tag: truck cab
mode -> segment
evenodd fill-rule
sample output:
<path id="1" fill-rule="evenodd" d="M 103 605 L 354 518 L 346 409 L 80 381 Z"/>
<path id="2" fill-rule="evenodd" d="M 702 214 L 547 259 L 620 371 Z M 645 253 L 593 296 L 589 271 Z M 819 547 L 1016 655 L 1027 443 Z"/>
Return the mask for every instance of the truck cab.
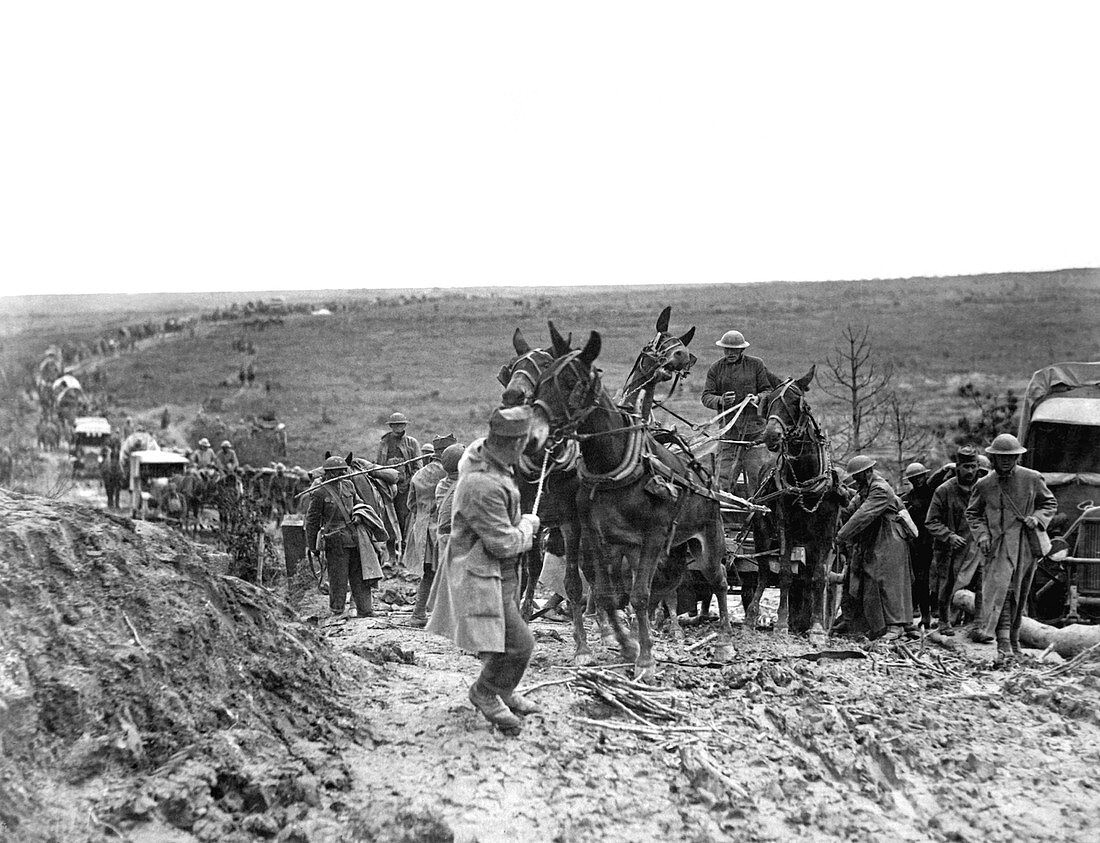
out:
<path id="1" fill-rule="evenodd" d="M 1025 396 L 1018 437 L 1027 450 L 1020 463 L 1041 473 L 1058 502 L 1058 513 L 1048 529 L 1053 541 L 1052 550 L 1038 562 L 1030 609 L 1034 617 L 1058 624 L 1100 618 L 1100 362 L 1084 363 L 1067 362 L 1053 365 L 1034 373 Z"/>

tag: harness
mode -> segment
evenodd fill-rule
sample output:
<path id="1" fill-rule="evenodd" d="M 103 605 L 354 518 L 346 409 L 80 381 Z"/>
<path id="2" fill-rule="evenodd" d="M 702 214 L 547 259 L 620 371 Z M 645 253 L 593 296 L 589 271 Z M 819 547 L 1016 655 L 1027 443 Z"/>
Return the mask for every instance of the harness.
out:
<path id="1" fill-rule="evenodd" d="M 538 386 L 548 383 L 553 385 L 558 394 L 565 395 L 564 415 L 556 413 L 545 399 L 536 397 L 532 404 L 539 407 L 550 421 L 552 439 L 559 442 L 568 439 L 580 442 L 611 435 L 628 437 L 619 463 L 607 471 L 595 472 L 587 466 L 582 451 L 577 468 L 580 480 L 592 497 L 599 491 L 624 487 L 638 481 L 645 474 L 661 479 L 668 486 L 722 503 L 765 512 L 765 508 L 703 483 L 703 468 L 686 449 L 696 478 L 677 470 L 661 460 L 653 435 L 645 421 L 640 417 L 617 408 L 602 406 L 598 400 L 606 395 L 601 384 L 598 368 L 590 367 L 588 377 L 578 369 L 577 362 L 581 352 L 575 350 L 555 360 L 539 379 Z M 635 420 L 622 427 L 582 434 L 578 429 L 598 409 L 607 412 L 618 412 L 620 417 Z M 578 379 L 570 389 L 561 380 L 564 372 L 572 367 Z"/>
<path id="2" fill-rule="evenodd" d="M 629 405 L 632 399 L 651 385 L 655 385 L 668 370 L 666 368 L 670 361 L 674 351 L 685 347 L 679 337 L 658 332 L 656 336 L 640 351 L 628 374 L 620 395 L 615 403 L 620 406 Z M 665 400 L 672 397 L 683 375 L 690 370 L 696 361 L 695 355 L 689 353 L 689 362 L 686 369 L 675 371 L 672 385 Z M 643 367 L 643 361 L 651 362 L 652 367 L 647 373 Z"/>
<path id="3" fill-rule="evenodd" d="M 510 364 L 502 365 L 497 376 L 498 380 L 504 387 L 508 386 L 512 378 L 519 377 L 527 380 L 530 386 L 531 395 L 534 393 L 538 380 L 538 373 L 553 361 L 553 355 L 545 349 L 532 349 L 526 353 L 520 356 Z M 536 374 L 532 374 L 527 367 L 520 364 L 530 364 L 534 369 Z"/>
<path id="4" fill-rule="evenodd" d="M 783 431 L 780 441 L 776 463 L 763 478 L 759 488 L 764 487 L 770 479 L 774 478 L 777 491 L 759 500 L 770 500 L 782 495 L 793 496 L 793 502 L 805 512 L 811 514 L 817 510 L 829 491 L 835 490 L 838 481 L 834 472 L 827 434 L 823 432 L 813 416 L 802 392 L 798 390 L 798 405 L 797 422 L 790 426 L 779 413 L 770 412 L 775 403 L 781 400 L 794 385 L 792 379 L 787 379 L 767 404 L 767 422 L 776 421 Z M 794 472 L 794 460 L 814 456 L 821 467 L 820 473 L 801 481 Z M 807 498 L 814 501 L 807 505 Z"/>

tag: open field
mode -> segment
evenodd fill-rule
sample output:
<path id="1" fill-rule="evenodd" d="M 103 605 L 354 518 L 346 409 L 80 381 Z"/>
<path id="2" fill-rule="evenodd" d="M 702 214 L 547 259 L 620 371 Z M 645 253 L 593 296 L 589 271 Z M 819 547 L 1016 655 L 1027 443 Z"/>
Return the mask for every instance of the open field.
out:
<path id="1" fill-rule="evenodd" d="M 955 391 L 969 380 L 996 390 L 1023 389 L 1032 371 L 1053 361 L 1100 359 L 1100 269 L 942 279 L 736 285 L 422 291 L 419 300 L 385 307 L 373 304 L 379 296 L 393 305 L 402 292 L 341 291 L 289 294 L 286 299 L 350 305 L 329 317 L 287 316 L 283 324 L 258 331 L 231 321 L 200 324 L 195 338 L 182 337 L 104 362 L 108 391 L 118 407 L 151 416 L 169 405 L 174 419 L 184 423 L 212 398 L 226 420 L 271 409 L 288 425 L 290 462 L 315 466 L 326 449 L 374 452 L 388 413 L 398 408 L 414 419 L 409 432 L 421 439 L 449 430 L 466 441 L 483 433 L 484 422 L 500 394 L 495 371 L 512 356 L 510 333 L 520 326 L 533 345 L 547 344 L 547 318 L 582 342 L 593 328 L 604 336 L 601 364 L 609 389 L 620 385 L 639 348 L 651 337 L 654 319 L 665 304 L 673 305 L 672 328 L 677 334 L 697 325 L 693 350 L 701 359 L 672 406 L 694 421 L 708 415 L 698 402 L 708 365 L 718 357 L 712 341 L 733 326 L 745 331 L 756 353 L 778 374 L 799 376 L 815 362 L 819 372 L 846 324 L 869 325 L 878 356 L 895 364 L 899 390 L 915 399 L 922 423 L 947 424 L 972 408 Z M 3 342 L 1 362 L 11 377 L 37 360 L 48 341 L 85 337 L 144 318 L 207 313 L 245 295 L 124 297 L 114 311 L 97 298 L 18 299 L 0 322 Z M 239 389 L 236 372 L 249 358 L 230 347 L 238 337 L 254 342 L 257 380 L 253 389 Z M 827 427 L 839 425 L 838 405 L 816 389 L 810 399 Z"/>

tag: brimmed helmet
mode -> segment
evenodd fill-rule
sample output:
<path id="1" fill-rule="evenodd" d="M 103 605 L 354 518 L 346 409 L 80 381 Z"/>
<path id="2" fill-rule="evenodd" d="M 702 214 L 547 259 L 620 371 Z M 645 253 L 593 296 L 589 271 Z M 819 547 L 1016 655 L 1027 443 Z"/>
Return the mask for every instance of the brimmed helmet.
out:
<path id="1" fill-rule="evenodd" d="M 847 467 L 848 474 L 852 476 L 871 468 L 877 464 L 877 461 L 866 455 L 856 455 L 849 460 Z"/>
<path id="2" fill-rule="evenodd" d="M 1020 455 L 1027 452 L 1027 449 L 1023 447 L 1017 438 L 1011 434 L 1005 433 L 997 435 L 989 447 L 984 448 L 986 453 L 992 455 Z"/>
<path id="3" fill-rule="evenodd" d="M 905 479 L 909 480 L 915 477 L 929 473 L 929 469 L 919 462 L 912 462 L 905 468 L 904 475 Z"/>
<path id="4" fill-rule="evenodd" d="M 716 346 L 724 348 L 742 349 L 747 348 L 750 344 L 741 332 L 734 330 L 730 330 L 723 334 L 720 340 L 715 343 Z"/>
<path id="5" fill-rule="evenodd" d="M 198 445 L 200 447 L 210 447 L 210 441 L 204 437 L 199 440 Z"/>
<path id="6" fill-rule="evenodd" d="M 400 424 L 408 424 L 408 418 L 402 412 L 393 412 L 389 418 L 388 423 L 389 425 Z"/>
<path id="7" fill-rule="evenodd" d="M 344 459 L 338 456 L 330 456 L 324 461 L 323 466 L 324 471 L 328 472 L 331 471 L 346 471 L 348 467 Z"/>
<path id="8" fill-rule="evenodd" d="M 224 440 L 220 443 L 219 447 L 224 448 L 231 448 L 232 446 L 229 440 Z"/>

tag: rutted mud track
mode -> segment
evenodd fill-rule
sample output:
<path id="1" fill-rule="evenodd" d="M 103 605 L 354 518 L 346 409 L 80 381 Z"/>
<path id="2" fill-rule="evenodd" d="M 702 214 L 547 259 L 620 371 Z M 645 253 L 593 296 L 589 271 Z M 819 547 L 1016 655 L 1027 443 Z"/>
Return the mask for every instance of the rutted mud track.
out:
<path id="1" fill-rule="evenodd" d="M 687 716 L 655 735 L 627 731 L 632 721 L 570 682 L 572 645 L 566 625 L 536 621 L 537 650 L 524 684 L 545 708 L 515 740 L 493 731 L 465 698 L 478 661 L 423 631 L 405 627 L 413 584 L 394 577 L 379 591 L 379 617 L 331 622 L 322 595 L 310 590 L 298 616 L 274 593 L 219 574 L 208 551 L 165 529 L 33 497 L 1 496 L 0 671 L 0 839 L 378 841 L 835 839 L 840 840 L 1093 840 L 1100 815 L 1095 773 L 1100 760 L 1100 684 L 1095 661 L 1062 676 L 1048 676 L 1049 664 L 993 672 L 985 649 L 911 645 L 912 652 L 834 640 L 828 646 L 857 657 L 809 661 L 806 641 L 737 630 L 733 663 L 713 665 L 708 643 L 689 652 L 660 643 L 660 681 Z M 589 632 L 603 665 L 618 659 Z M 706 626 L 688 630 L 689 642 L 708 634 Z"/>
<path id="2" fill-rule="evenodd" d="M 810 651 L 803 640 L 776 641 L 769 633 L 737 633 L 737 660 L 727 667 L 664 664 L 660 682 L 675 688 L 678 702 L 692 711 L 688 722 L 711 731 L 647 736 L 578 723 L 573 717 L 630 722 L 568 683 L 545 686 L 533 692 L 546 714 L 530 718 L 521 738 L 510 740 L 495 734 L 464 698 L 478 664 L 441 639 L 376 620 L 354 620 L 329 629 L 330 639 L 346 652 L 392 643 L 416 651 L 416 665 L 386 663 L 376 682 L 357 691 L 382 746 L 376 754 L 354 753 L 347 760 L 359 788 L 370 791 L 373 804 L 394 810 L 409 804 L 437 812 L 462 840 L 581 840 L 710 839 L 981 840 L 1092 839 L 1100 813 L 1095 773 L 1100 757 L 1100 685 L 1088 672 L 1067 680 L 1041 679 L 1042 665 L 993 673 L 977 647 L 954 654 L 918 643 L 911 649 L 923 666 L 893 650 L 870 648 L 869 659 L 808 661 L 796 657 Z M 537 650 L 525 686 L 567 678 L 572 647 L 567 627 L 536 621 Z M 721 769 L 717 776 L 682 758 L 684 745 L 702 749 Z M 665 649 L 670 660 L 707 662 L 706 647 L 691 654 Z M 851 648 L 851 643 L 832 641 L 830 647 Z"/>

